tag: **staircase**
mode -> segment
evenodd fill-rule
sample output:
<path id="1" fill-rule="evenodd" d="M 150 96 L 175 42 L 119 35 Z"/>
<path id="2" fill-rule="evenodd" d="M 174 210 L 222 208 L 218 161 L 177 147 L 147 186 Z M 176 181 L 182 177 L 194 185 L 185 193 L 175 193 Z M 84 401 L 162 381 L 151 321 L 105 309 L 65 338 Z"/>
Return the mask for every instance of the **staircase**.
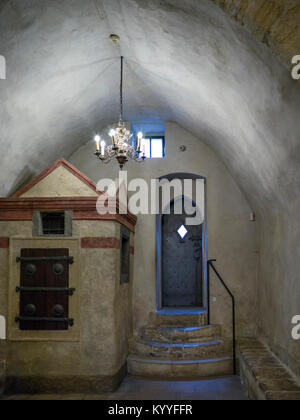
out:
<path id="1" fill-rule="evenodd" d="M 148 324 L 142 328 L 138 336 L 133 338 L 130 344 L 130 354 L 128 358 L 128 373 L 133 376 L 145 377 L 161 379 L 191 379 L 232 374 L 233 368 L 232 357 L 221 337 L 221 327 L 217 325 L 207 325 L 207 318 L 205 313 L 165 313 L 159 312 L 150 314 Z"/>

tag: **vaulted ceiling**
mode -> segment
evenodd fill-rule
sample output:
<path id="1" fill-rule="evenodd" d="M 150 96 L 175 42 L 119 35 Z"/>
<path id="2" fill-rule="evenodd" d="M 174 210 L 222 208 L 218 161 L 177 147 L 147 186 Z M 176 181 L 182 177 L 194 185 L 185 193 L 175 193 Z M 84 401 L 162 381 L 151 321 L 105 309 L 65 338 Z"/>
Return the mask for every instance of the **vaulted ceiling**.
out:
<path id="1" fill-rule="evenodd" d="M 299 1 L 274 1 L 150 0 L 0 0 L 0 53 L 7 59 L 7 80 L 0 80 L 0 143 L 1 161 L 0 195 L 7 195 L 59 157 L 67 158 L 81 145 L 87 142 L 95 131 L 118 118 L 118 101 L 119 55 L 125 55 L 125 118 L 144 121 L 166 119 L 176 121 L 202 139 L 218 153 L 230 169 L 252 204 L 258 208 L 283 204 L 287 198 L 295 197 L 300 186 L 300 117 L 300 86 L 291 77 L 288 65 L 299 30 L 292 20 L 299 12 Z M 111 32 L 121 35 L 121 43 L 116 47 L 109 39 Z M 290 29 L 284 41 L 278 36 L 280 24 Z M 265 3 L 274 4 L 274 8 L 265 10 Z M 251 10 L 250 3 L 259 7 Z"/>

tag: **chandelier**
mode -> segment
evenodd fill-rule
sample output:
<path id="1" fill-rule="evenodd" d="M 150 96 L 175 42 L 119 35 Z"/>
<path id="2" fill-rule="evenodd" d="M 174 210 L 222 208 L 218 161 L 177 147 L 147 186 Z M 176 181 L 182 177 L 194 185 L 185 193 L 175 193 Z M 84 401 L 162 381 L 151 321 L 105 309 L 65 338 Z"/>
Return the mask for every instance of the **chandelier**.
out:
<path id="1" fill-rule="evenodd" d="M 137 134 L 137 138 L 133 141 L 133 134 L 125 126 L 123 119 L 123 65 L 124 57 L 121 57 L 120 99 L 120 118 L 118 123 L 115 128 L 112 128 L 109 133 L 112 143 L 106 146 L 106 142 L 98 135 L 95 136 L 96 148 L 96 157 L 102 162 L 106 164 L 110 162 L 114 158 L 117 160 L 121 171 L 128 160 L 132 159 L 138 162 L 143 162 L 146 158 L 144 145 L 142 146 L 143 135 L 141 132 Z"/>

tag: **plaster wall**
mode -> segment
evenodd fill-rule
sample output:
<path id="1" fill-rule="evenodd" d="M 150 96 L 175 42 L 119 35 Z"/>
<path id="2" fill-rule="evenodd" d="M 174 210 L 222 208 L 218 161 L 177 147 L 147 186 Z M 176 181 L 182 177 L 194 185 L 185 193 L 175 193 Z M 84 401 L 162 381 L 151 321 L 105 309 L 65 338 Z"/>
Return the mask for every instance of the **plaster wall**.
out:
<path id="1" fill-rule="evenodd" d="M 300 341 L 292 339 L 292 318 L 296 315 L 300 315 L 300 286 L 299 282 L 300 262 L 299 225 L 300 202 L 297 196 L 291 197 L 287 206 L 279 211 L 274 208 L 263 214 L 261 226 L 261 249 L 259 267 L 259 332 L 261 337 L 281 360 L 295 373 L 300 381 Z"/>
<path id="2" fill-rule="evenodd" d="M 208 254 L 210 258 L 217 258 L 217 266 L 237 298 L 237 307 L 238 335 L 243 336 L 250 336 L 256 334 L 257 296 L 257 251 L 256 224 L 249 221 L 249 216 L 251 209 L 247 201 L 223 163 L 214 152 L 199 139 L 173 122 L 166 122 L 165 126 L 166 146 L 166 155 L 165 159 L 150 160 L 140 165 L 136 163 L 129 163 L 126 168 L 128 172 L 128 180 L 135 178 L 142 178 L 150 184 L 150 179 L 176 172 L 188 172 L 207 177 Z M 156 215 L 139 215 L 136 229 L 133 298 L 133 320 L 135 334 L 142 325 L 147 323 L 149 313 L 156 310 Z M 115 179 L 118 175 L 118 166 L 113 163 L 101 166 L 93 156 L 94 146 L 93 142 L 89 142 L 71 157 L 70 162 L 96 182 L 101 178 L 108 178 Z M 222 324 L 228 337 L 231 333 L 231 304 L 226 294 L 215 278 L 212 276 L 212 295 L 218 299 L 212 306 L 212 322 Z M 187 148 L 185 153 L 179 152 L 179 146 L 184 144 Z"/>
<path id="3" fill-rule="evenodd" d="M 98 194 L 80 180 L 73 175 L 72 173 L 62 166 L 57 168 L 45 178 L 39 182 L 28 191 L 21 195 L 22 198 L 47 197 L 72 197 L 76 196 L 80 197 L 93 196 L 98 196 Z"/>

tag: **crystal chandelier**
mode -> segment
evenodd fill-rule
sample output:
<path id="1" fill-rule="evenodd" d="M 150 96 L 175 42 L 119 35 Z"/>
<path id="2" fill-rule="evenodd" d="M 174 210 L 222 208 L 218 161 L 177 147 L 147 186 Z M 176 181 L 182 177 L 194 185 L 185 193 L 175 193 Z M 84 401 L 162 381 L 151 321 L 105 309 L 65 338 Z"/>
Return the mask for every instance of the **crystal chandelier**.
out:
<path id="1" fill-rule="evenodd" d="M 144 145 L 141 150 L 143 137 L 143 133 L 138 133 L 137 137 L 133 143 L 132 140 L 133 134 L 125 126 L 123 119 L 123 65 L 124 57 L 121 57 L 121 70 L 120 93 L 120 118 L 117 126 L 110 131 L 109 135 L 112 141 L 112 145 L 106 145 L 105 141 L 98 135 L 95 136 L 96 148 L 96 156 L 102 163 L 109 163 L 115 157 L 121 169 L 121 171 L 128 160 L 132 159 L 138 162 L 143 162 L 146 158 Z"/>

